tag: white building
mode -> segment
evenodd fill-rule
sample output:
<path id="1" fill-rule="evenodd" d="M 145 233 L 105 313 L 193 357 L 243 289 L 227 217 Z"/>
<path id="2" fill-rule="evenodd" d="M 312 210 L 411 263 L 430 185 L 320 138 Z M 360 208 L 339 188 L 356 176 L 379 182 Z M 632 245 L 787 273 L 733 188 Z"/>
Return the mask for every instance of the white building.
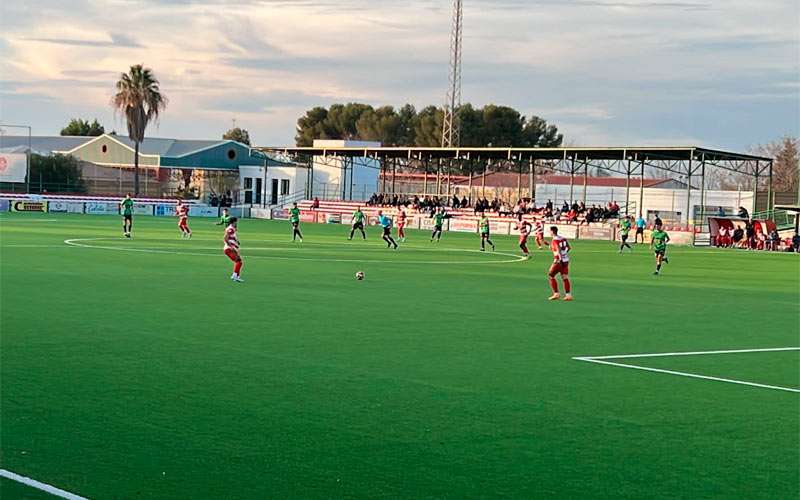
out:
<path id="1" fill-rule="evenodd" d="M 305 165 L 281 162 L 269 159 L 266 166 L 239 166 L 240 186 L 238 204 L 265 206 L 281 205 L 309 198 L 309 185 L 310 171 Z"/>
<path id="2" fill-rule="evenodd" d="M 347 158 L 336 156 L 314 156 L 313 161 L 313 171 L 312 198 L 329 199 L 366 200 L 372 193 L 377 191 L 380 171 L 380 161 L 370 158 Z M 342 140 L 315 140 L 313 146 L 317 148 L 364 148 L 381 147 L 381 142 Z"/>

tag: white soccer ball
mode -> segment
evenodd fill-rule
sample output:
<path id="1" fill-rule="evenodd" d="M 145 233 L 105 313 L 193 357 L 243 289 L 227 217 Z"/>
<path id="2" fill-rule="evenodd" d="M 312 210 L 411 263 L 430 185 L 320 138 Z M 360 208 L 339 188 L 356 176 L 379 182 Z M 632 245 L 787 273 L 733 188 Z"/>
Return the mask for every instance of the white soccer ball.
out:
<path id="1" fill-rule="evenodd" d="M 361 271 L 359 271 L 355 273 L 355 276 L 356 280 L 362 280 L 365 278 L 365 274 Z"/>

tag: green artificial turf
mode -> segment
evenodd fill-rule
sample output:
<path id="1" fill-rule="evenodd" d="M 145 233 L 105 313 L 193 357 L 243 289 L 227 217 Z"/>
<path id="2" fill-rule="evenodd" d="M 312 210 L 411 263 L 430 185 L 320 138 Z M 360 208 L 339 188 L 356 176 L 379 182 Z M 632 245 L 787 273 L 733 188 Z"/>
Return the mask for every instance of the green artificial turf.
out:
<path id="1" fill-rule="evenodd" d="M 304 224 L 305 243 L 292 243 L 287 222 L 243 220 L 240 225 L 245 284 L 230 282 L 231 264 L 221 251 L 222 228 L 211 220 L 192 218 L 193 239 L 181 240 L 174 219 L 136 217 L 133 240 L 123 240 L 118 217 L 0 214 L 0 467 L 90 498 L 487 498 L 491 497 L 646 498 L 796 498 L 800 485 L 800 394 L 582 362 L 571 358 L 581 356 L 800 346 L 800 259 L 793 255 L 672 247 L 662 276 L 652 276 L 653 258 L 644 246 L 621 257 L 612 242 L 573 241 L 571 271 L 576 301 L 551 303 L 545 273 L 552 257 L 540 250 L 532 261 L 516 261 L 516 239 L 497 236 L 498 253 L 478 253 L 475 235 L 446 233 L 439 244 L 430 244 L 427 233 L 412 230 L 399 251 L 387 250 L 372 227 L 367 241 L 346 241 L 346 226 Z M 638 359 L 635 364 L 798 388 L 797 354 L 781 352 Z M 35 490 L 2 479 L 0 497 L 41 497 Z M 367 275 L 362 283 L 353 278 L 359 269 Z"/>

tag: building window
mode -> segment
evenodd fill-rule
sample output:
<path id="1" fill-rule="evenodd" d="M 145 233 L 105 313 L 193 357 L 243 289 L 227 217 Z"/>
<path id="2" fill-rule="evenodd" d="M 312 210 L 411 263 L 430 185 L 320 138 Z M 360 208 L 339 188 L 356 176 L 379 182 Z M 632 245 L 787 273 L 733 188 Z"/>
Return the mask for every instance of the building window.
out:
<path id="1" fill-rule="evenodd" d="M 235 160 L 236 158 L 236 151 L 233 149 L 229 149 L 227 152 L 227 156 L 229 160 Z"/>
<path id="2" fill-rule="evenodd" d="M 244 189 L 252 189 L 253 181 L 253 179 L 249 177 L 246 177 L 244 180 Z"/>
<path id="3" fill-rule="evenodd" d="M 105 145 L 102 145 L 101 149 L 102 153 L 107 153 L 107 145 L 103 144 Z"/>
<path id="4" fill-rule="evenodd" d="M 288 195 L 289 193 L 290 182 L 288 179 L 284 179 L 282 180 L 281 181 L 281 195 Z"/>

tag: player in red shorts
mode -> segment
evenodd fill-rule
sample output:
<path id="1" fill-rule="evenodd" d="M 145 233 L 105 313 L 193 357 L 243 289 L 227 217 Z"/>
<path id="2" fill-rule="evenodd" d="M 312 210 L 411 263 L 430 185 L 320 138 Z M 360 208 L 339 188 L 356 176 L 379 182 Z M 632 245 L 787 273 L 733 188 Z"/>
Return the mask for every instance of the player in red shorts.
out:
<path id="1" fill-rule="evenodd" d="M 192 233 L 188 226 L 189 206 L 183 203 L 179 200 L 175 208 L 176 216 L 179 217 L 179 221 L 178 226 L 181 231 L 181 238 L 191 238 Z"/>
<path id="2" fill-rule="evenodd" d="M 535 241 L 539 250 L 541 250 L 545 244 L 544 235 L 544 226 L 542 220 L 537 220 L 534 227 Z"/>
<path id="3" fill-rule="evenodd" d="M 224 238 L 224 253 L 230 260 L 234 262 L 233 274 L 231 276 L 231 280 L 237 282 L 241 282 L 245 281 L 240 277 L 240 272 L 243 265 L 239 250 L 239 243 L 237 233 L 237 224 L 238 220 L 236 217 L 232 217 L 225 231 Z"/>
<path id="4" fill-rule="evenodd" d="M 519 246 L 523 253 L 526 258 L 530 258 L 530 254 L 527 245 L 527 241 L 529 237 L 531 230 L 531 224 L 527 221 L 524 220 L 522 213 L 518 214 L 517 229 L 519 233 Z"/>
<path id="5" fill-rule="evenodd" d="M 552 237 L 550 247 L 554 257 L 554 261 L 551 265 L 548 275 L 550 284 L 553 294 L 548 300 L 560 300 L 559 288 L 555 276 L 560 273 L 564 288 L 565 294 L 564 301 L 570 301 L 574 300 L 571 293 L 571 284 L 569 278 L 569 252 L 571 248 L 565 237 L 557 235 L 559 229 L 555 226 L 551 226 L 550 230 Z"/>
<path id="6" fill-rule="evenodd" d="M 405 242 L 405 233 L 404 228 L 406 224 L 407 219 L 407 215 L 404 209 L 400 207 L 397 216 L 397 222 L 396 220 L 398 231 L 398 238 L 400 238 L 402 242 Z"/>

